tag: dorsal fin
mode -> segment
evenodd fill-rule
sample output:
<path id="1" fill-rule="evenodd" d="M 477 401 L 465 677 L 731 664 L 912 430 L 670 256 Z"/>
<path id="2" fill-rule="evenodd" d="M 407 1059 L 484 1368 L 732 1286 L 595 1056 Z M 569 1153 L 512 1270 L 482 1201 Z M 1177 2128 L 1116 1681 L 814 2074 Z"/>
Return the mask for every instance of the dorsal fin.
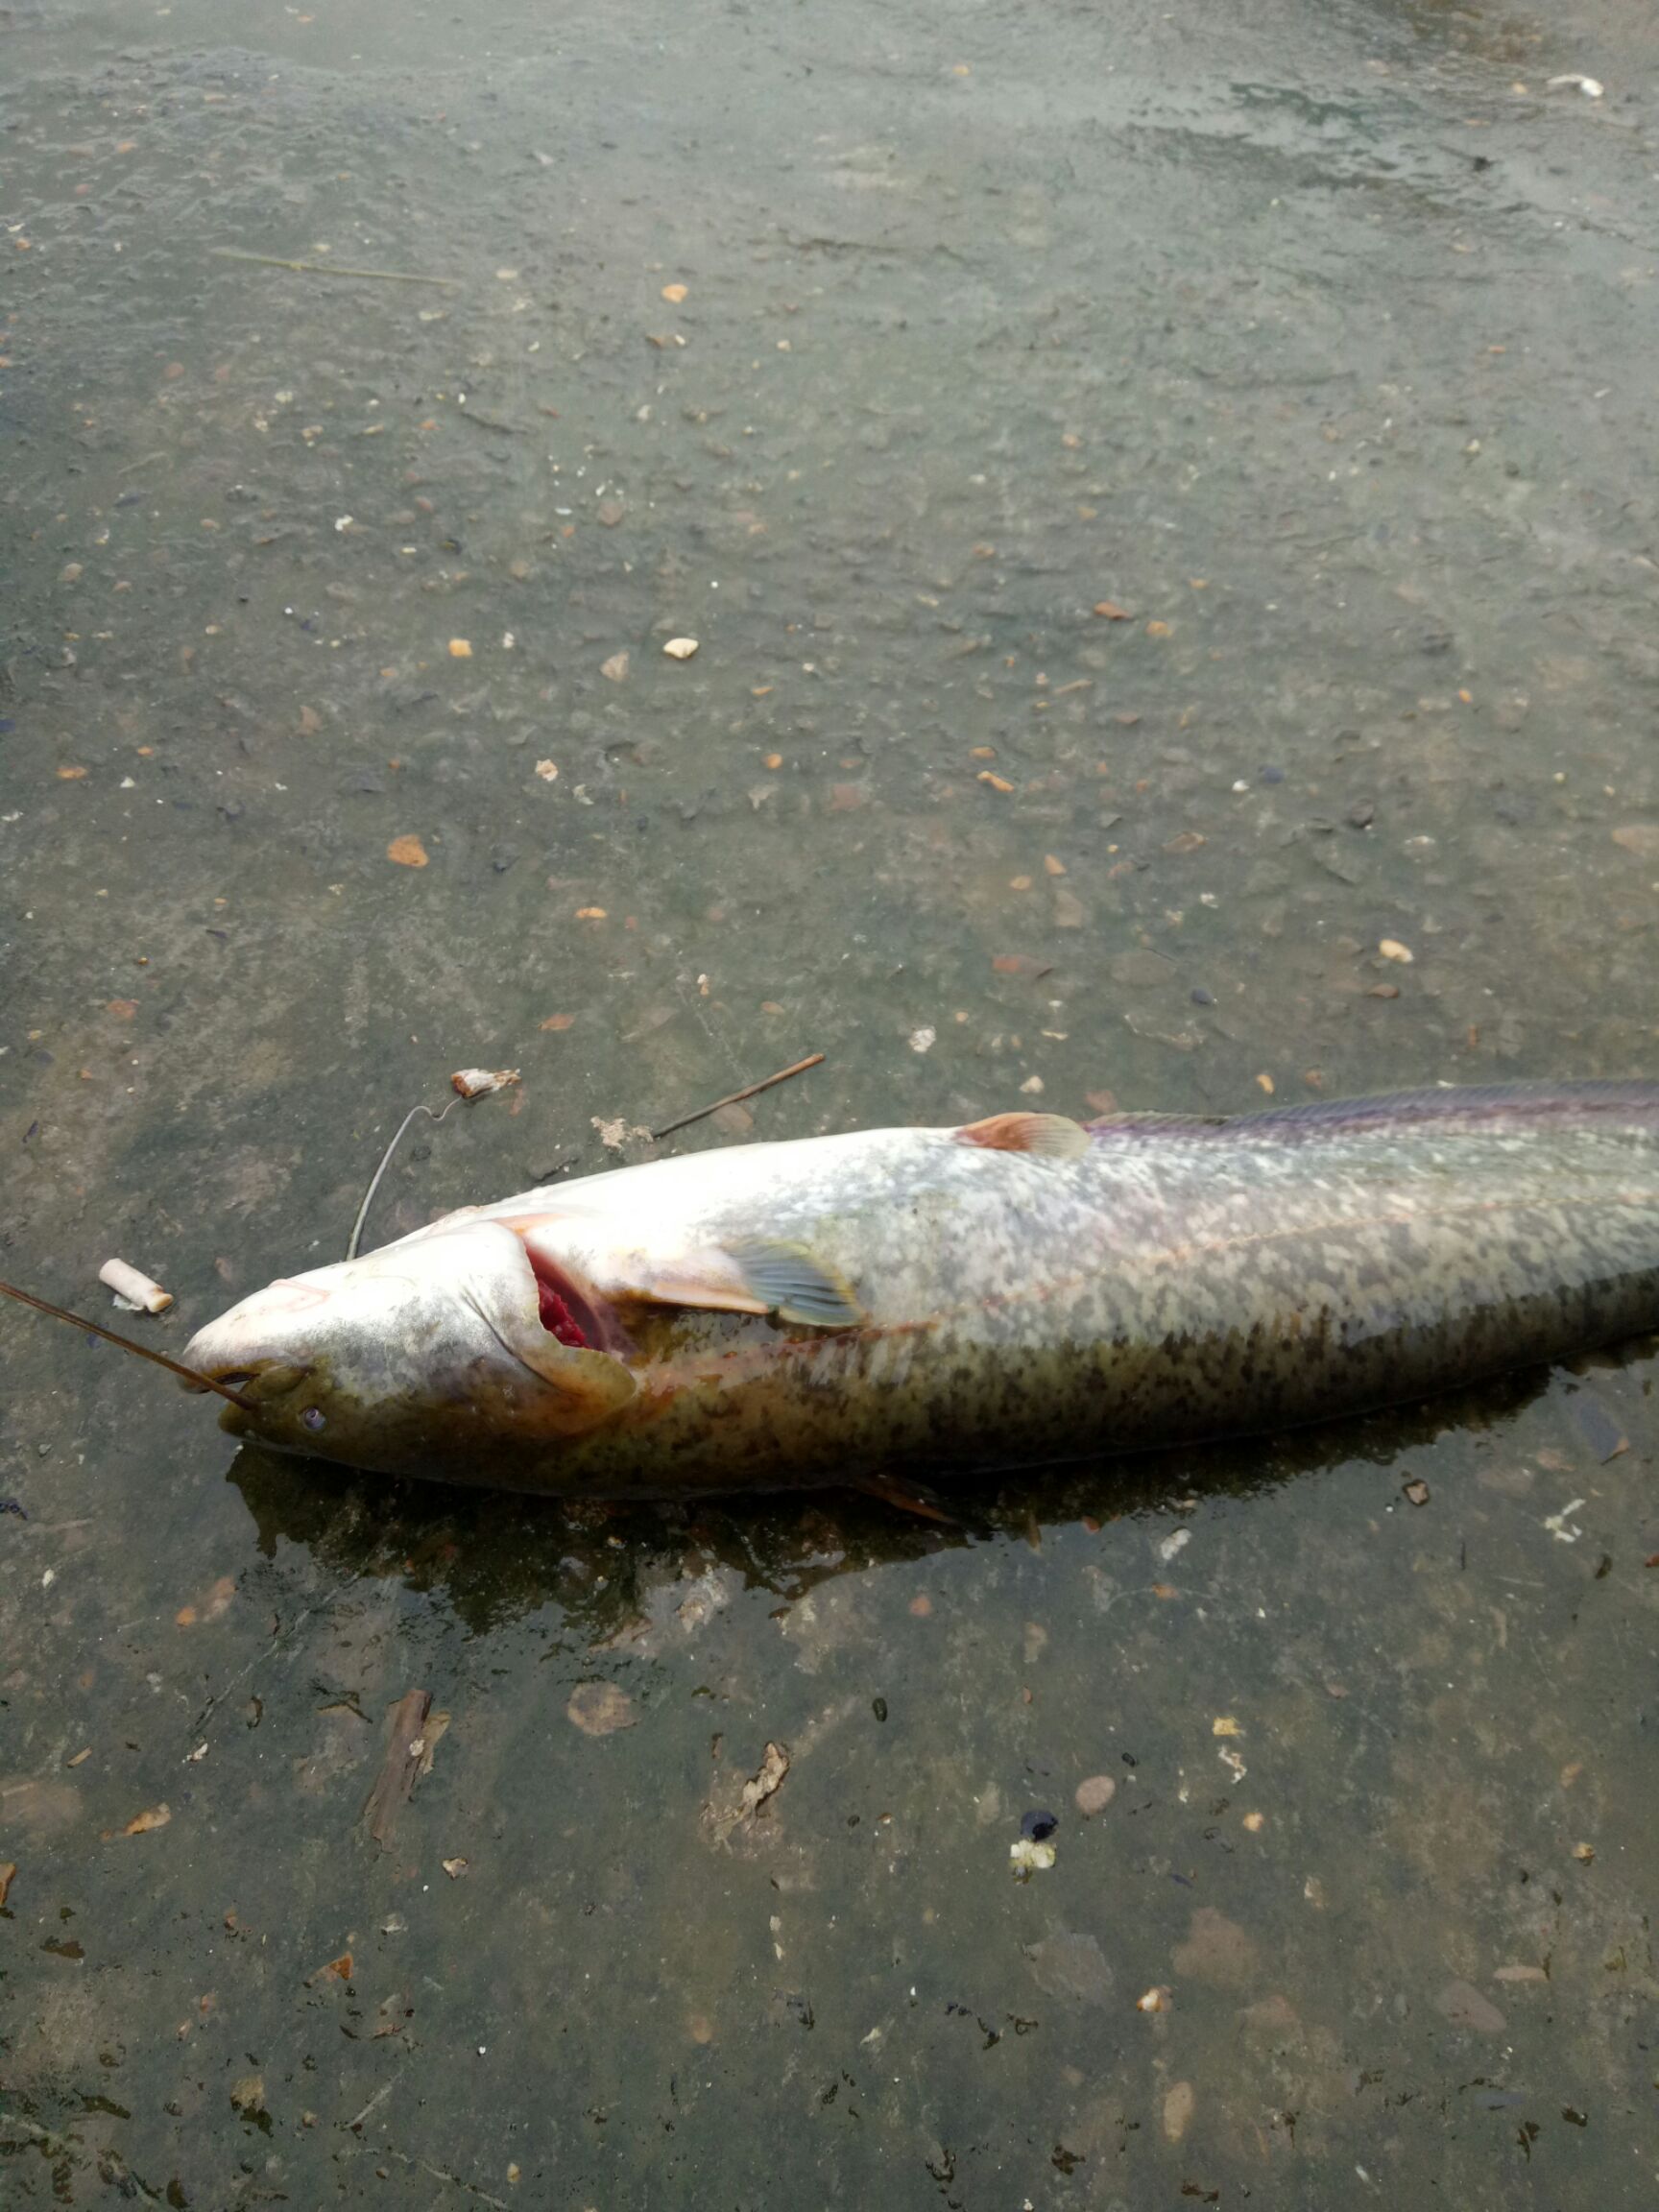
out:
<path id="1" fill-rule="evenodd" d="M 1026 1111 L 1012 1111 L 978 1120 L 955 1131 L 955 1142 L 987 1149 L 1024 1153 L 1047 1159 L 1074 1159 L 1083 1156 L 1090 1148 L 1089 1133 L 1077 1121 L 1056 1115 Z"/>

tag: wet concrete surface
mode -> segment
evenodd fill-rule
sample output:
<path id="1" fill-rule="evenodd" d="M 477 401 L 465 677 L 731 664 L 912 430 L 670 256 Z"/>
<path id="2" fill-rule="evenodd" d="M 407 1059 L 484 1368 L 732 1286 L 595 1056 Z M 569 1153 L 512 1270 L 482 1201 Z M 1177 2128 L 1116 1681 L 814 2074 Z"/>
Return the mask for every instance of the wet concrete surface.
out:
<path id="1" fill-rule="evenodd" d="M 871 9 L 0 9 L 0 1098 L 6 1275 L 99 1315 L 98 1263 L 120 1251 L 178 1293 L 157 1346 L 276 1272 L 336 1256 L 387 1137 L 461 1065 L 517 1066 L 523 1084 L 412 1137 L 382 1186 L 374 1234 L 608 1158 L 595 1119 L 652 1125 L 817 1048 L 826 1065 L 670 1149 L 1043 1104 L 1223 1109 L 1441 1080 L 1654 1073 L 1659 1065 L 1659 537 L 1653 484 L 1659 36 L 1628 8 Z M 447 1495 L 234 1451 L 204 1407 L 108 1349 L 18 1313 L 1 1321 L 0 1713 L 0 2176 L 16 2202 L 1054 2205 L 1646 2205 L 1654 2190 L 1654 1361 L 1650 1347 L 1417 1415 L 1265 1446 L 1008 1480 L 929 1529 L 846 1496 L 622 1512 Z M 359 1818 L 408 1692 L 448 1717 L 383 1846 Z M 1008 1851 L 1028 1811 L 1058 1813 L 1054 1866 L 1015 1881 Z M 772 1743 L 788 1771 L 746 1815 Z"/>

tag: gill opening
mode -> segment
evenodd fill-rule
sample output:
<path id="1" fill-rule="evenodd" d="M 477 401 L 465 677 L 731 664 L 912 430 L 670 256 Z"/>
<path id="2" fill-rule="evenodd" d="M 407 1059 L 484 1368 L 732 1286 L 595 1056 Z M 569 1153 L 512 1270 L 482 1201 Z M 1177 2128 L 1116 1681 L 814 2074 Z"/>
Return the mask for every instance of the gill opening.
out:
<path id="1" fill-rule="evenodd" d="M 532 1236 L 518 1232 L 536 1284 L 539 1314 L 542 1327 L 559 1341 L 574 1349 L 587 1349 L 623 1357 L 635 1348 L 610 1303 L 566 1266 L 539 1246 Z"/>

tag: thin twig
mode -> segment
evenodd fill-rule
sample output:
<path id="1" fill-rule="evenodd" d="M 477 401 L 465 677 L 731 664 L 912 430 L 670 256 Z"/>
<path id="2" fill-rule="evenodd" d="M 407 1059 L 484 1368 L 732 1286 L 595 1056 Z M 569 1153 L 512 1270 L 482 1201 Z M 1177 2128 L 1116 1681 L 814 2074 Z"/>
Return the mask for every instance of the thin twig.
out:
<path id="1" fill-rule="evenodd" d="M 197 1717 L 189 1732 L 194 1737 L 200 1734 L 215 1711 L 237 1686 L 261 1664 L 297 1634 L 305 1622 L 334 1603 L 351 1585 L 343 1582 L 328 1596 L 301 1611 L 289 1626 L 283 1627 L 230 1678 L 222 1690 L 212 1695 Z"/>
<path id="2" fill-rule="evenodd" d="M 739 1103 L 822 1063 L 827 1055 L 819 1052 L 807 1056 L 760 1081 L 741 1089 L 700 1109 L 683 1116 L 652 1133 L 654 1140 L 660 1140 L 715 1113 L 724 1106 Z"/>
<path id="3" fill-rule="evenodd" d="M 227 247 L 217 247 L 208 251 L 216 257 L 282 269 L 293 273 L 315 274 L 335 277 L 433 285 L 448 288 L 461 288 L 461 280 L 422 274 L 339 265 L 273 255 Z"/>
<path id="4" fill-rule="evenodd" d="M 249 1400 L 232 1387 L 160 1353 L 5 1282 L 0 1282 L 0 1292 L 49 1316 L 60 1319 L 164 1368 L 193 1386 L 214 1391 L 248 1413 L 256 1410 Z"/>
<path id="5" fill-rule="evenodd" d="M 388 2146 L 381 2146 L 378 2155 L 395 2159 L 406 2166 L 424 2172 L 482 2200 L 485 2203 L 498 2208 L 498 2212 L 507 2212 L 506 2201 L 448 2171 L 424 2160 L 414 2158 Z"/>
<path id="6" fill-rule="evenodd" d="M 351 1231 L 345 1257 L 349 1262 L 358 1256 L 360 1239 L 369 1211 L 385 1171 L 403 1136 L 417 1116 L 424 1114 L 435 1122 L 440 1122 L 460 1100 L 453 1096 L 445 1106 L 436 1112 L 423 1104 L 418 1104 L 409 1111 L 386 1148 L 363 1199 Z"/>
<path id="7" fill-rule="evenodd" d="M 47 2147 L 49 2154 L 60 2154 L 69 2149 L 69 2139 L 54 2135 L 36 2123 L 21 2115 L 0 2110 L 0 2128 L 15 2129 L 21 2134 Z"/>
<path id="8" fill-rule="evenodd" d="M 82 2150 L 82 2140 L 79 2136 L 57 2135 L 19 2114 L 0 2111 L 0 2130 L 13 2129 L 40 2146 L 44 2155 L 60 2160 L 74 2156 Z M 159 2206 L 164 2201 L 135 2175 L 118 2153 L 107 2153 L 112 2167 L 106 2178 L 129 2194 L 135 2193 L 147 2203 Z"/>
<path id="9" fill-rule="evenodd" d="M 391 2093 L 404 2069 L 400 2067 L 397 2072 L 382 2083 L 353 2118 L 343 2124 L 347 2130 L 357 2129 L 369 2116 Z"/>

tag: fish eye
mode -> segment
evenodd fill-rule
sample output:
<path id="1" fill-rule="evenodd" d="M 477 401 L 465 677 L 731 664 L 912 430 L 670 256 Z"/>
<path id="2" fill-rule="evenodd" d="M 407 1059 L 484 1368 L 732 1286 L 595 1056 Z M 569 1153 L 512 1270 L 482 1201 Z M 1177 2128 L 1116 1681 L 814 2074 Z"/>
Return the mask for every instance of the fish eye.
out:
<path id="1" fill-rule="evenodd" d="M 314 1406 L 303 1409 L 301 1415 L 301 1420 L 303 1426 L 313 1432 L 319 1431 L 325 1427 L 325 1417 L 322 1410 Z"/>

